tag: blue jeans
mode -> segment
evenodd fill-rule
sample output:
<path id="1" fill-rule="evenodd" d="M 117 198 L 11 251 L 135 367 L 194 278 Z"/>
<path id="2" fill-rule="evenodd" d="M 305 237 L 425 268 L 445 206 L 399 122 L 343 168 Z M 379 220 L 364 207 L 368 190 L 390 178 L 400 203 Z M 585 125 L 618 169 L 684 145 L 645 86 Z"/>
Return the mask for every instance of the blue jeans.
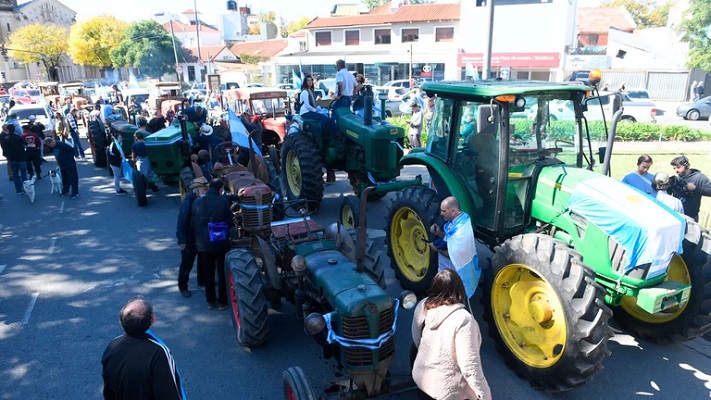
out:
<path id="1" fill-rule="evenodd" d="M 24 161 L 18 162 L 12 161 L 10 162 L 13 174 L 13 179 L 16 190 L 16 193 L 20 193 L 24 191 L 23 187 L 22 182 L 28 179 L 27 176 L 27 163 Z"/>
<path id="2" fill-rule="evenodd" d="M 72 131 L 70 135 L 71 135 L 74 145 L 75 153 L 75 157 L 81 156 L 83 158 L 85 157 L 85 153 L 80 140 L 78 132 L 74 132 Z"/>

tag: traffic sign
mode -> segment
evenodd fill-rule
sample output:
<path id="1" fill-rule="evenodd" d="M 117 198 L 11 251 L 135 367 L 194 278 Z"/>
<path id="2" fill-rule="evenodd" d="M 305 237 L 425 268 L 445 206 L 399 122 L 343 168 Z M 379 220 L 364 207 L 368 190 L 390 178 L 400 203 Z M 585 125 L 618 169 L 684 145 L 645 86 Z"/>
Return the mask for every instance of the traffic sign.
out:
<path id="1" fill-rule="evenodd" d="M 422 68 L 422 71 L 426 73 L 430 72 L 432 70 L 429 64 L 425 64 Z"/>

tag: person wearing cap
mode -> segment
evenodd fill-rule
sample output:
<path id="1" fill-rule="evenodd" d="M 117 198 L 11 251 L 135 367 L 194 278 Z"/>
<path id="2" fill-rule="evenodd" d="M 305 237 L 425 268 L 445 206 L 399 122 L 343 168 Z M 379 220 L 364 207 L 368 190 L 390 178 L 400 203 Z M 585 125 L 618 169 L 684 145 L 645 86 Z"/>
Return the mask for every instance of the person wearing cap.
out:
<path id="1" fill-rule="evenodd" d="M 622 182 L 639 190 L 653 197 L 655 194 L 652 185 L 653 175 L 648 172 L 653 163 L 651 156 L 645 154 L 639 157 L 637 163 L 637 169 L 623 177 Z"/>
<path id="2" fill-rule="evenodd" d="M 151 168 L 146 147 L 144 132 L 139 129 L 134 134 L 135 139 L 131 149 L 132 151 L 132 157 L 136 162 L 136 168 L 146 177 L 153 177 L 153 172 Z M 148 187 L 154 192 L 160 191 L 155 182 L 148 180 Z"/>
<path id="3" fill-rule="evenodd" d="M 36 121 L 36 116 L 31 114 L 28 118 L 29 120 L 29 130 L 35 134 L 39 137 L 39 139 L 43 141 L 45 137 L 44 131 L 46 127 L 41 123 Z M 44 146 L 40 145 L 39 147 L 40 153 L 40 161 L 43 163 L 47 161 L 44 158 Z M 24 131 L 24 126 L 23 129 Z"/>
<path id="4" fill-rule="evenodd" d="M 72 139 L 75 151 L 75 157 L 77 158 L 81 157 L 82 159 L 85 158 L 85 153 L 79 137 L 79 131 L 76 118 L 77 114 L 77 108 L 72 107 L 69 113 L 66 118 L 66 122 L 67 128 L 69 135 Z"/>
<path id="5" fill-rule="evenodd" d="M 191 224 L 192 207 L 195 200 L 205 195 L 208 190 L 208 182 L 206 178 L 201 176 L 194 179 L 189 186 L 189 190 L 181 204 L 177 222 L 176 235 L 181 253 L 181 262 L 179 267 L 178 280 L 178 287 L 180 292 L 183 297 L 188 298 L 192 295 L 188 287 L 189 277 L 192 270 L 195 259 L 198 255 L 195 243 L 195 238 Z M 198 257 L 197 278 L 197 284 L 201 287 L 205 286 L 203 269 L 200 256 Z"/>
<path id="6" fill-rule="evenodd" d="M 205 150 L 208 154 L 207 161 L 205 161 L 209 164 L 210 160 L 209 154 L 215 154 L 215 148 L 219 145 L 224 141 L 217 136 L 213 134 L 213 129 L 210 125 L 206 124 L 202 124 L 200 128 L 200 132 L 195 140 L 198 144 L 201 150 Z"/>
<path id="7" fill-rule="evenodd" d="M 670 186 L 668 190 L 673 196 L 681 200 L 684 210 L 684 214 L 698 222 L 699 213 L 702 196 L 711 196 L 711 180 L 698 170 L 690 168 L 690 163 L 687 157 L 682 155 L 675 158 L 670 162 L 675 171 L 676 176 L 670 179 Z"/>
<path id="8" fill-rule="evenodd" d="M 655 198 L 660 202 L 675 211 L 683 214 L 684 210 L 682 202 L 678 199 L 667 193 L 670 182 L 670 178 L 668 174 L 664 172 L 657 172 L 653 178 L 652 187 L 656 192 Z"/>
<path id="9" fill-rule="evenodd" d="M 79 196 L 78 189 L 78 175 L 75 158 L 74 159 L 75 149 L 67 143 L 55 141 L 52 137 L 47 137 L 44 141 L 45 145 L 53 150 L 54 155 L 61 172 L 62 180 L 62 192 L 60 193 L 60 197 L 66 196 L 69 192 L 70 186 L 72 189 L 71 199 L 75 199 Z"/>
<path id="10" fill-rule="evenodd" d="M 412 149 L 423 147 L 421 145 L 420 139 L 422 131 L 423 117 L 420 107 L 418 102 L 413 101 L 410 105 L 412 112 L 412 118 L 408 121 L 409 129 L 408 136 L 410 143 Z"/>
<path id="11" fill-rule="evenodd" d="M 195 200 L 192 207 L 190 223 L 193 230 L 198 257 L 202 258 L 204 270 L 206 299 L 208 308 L 213 310 L 217 305 L 221 311 L 228 308 L 227 290 L 224 265 L 225 257 L 230 248 L 229 233 L 223 234 L 219 225 L 226 225 L 227 232 L 235 226 L 229 202 L 223 196 L 223 181 L 220 177 L 211 180 L 206 195 Z M 218 276 L 218 290 L 216 296 L 215 287 L 215 271 Z"/>

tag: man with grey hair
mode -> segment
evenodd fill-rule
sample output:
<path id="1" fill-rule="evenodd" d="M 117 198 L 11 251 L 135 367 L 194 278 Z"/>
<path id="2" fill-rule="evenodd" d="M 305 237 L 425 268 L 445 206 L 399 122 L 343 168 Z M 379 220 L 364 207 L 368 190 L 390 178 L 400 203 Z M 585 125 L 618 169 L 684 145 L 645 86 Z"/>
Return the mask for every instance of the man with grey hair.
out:
<path id="1" fill-rule="evenodd" d="M 141 297 L 136 297 L 129 300 L 119 313 L 119 319 L 125 334 L 114 339 L 107 347 L 102 358 L 104 388 L 103 393 L 104 399 L 156 399 L 181 400 L 186 398 L 180 375 L 170 351 L 164 342 L 150 331 L 150 327 L 155 321 L 152 305 L 145 299 Z"/>
<path id="2" fill-rule="evenodd" d="M 350 107 L 355 88 L 357 84 L 354 76 L 346 70 L 346 65 L 344 60 L 340 59 L 336 61 L 336 68 L 337 72 L 336 77 L 336 89 L 335 98 L 336 102 L 333 108 L 340 107 Z"/>
<path id="3" fill-rule="evenodd" d="M 656 191 L 655 198 L 660 202 L 675 211 L 682 214 L 685 212 L 681 200 L 667 193 L 670 183 L 670 178 L 668 174 L 664 172 L 658 172 L 653 176 L 652 188 Z"/>

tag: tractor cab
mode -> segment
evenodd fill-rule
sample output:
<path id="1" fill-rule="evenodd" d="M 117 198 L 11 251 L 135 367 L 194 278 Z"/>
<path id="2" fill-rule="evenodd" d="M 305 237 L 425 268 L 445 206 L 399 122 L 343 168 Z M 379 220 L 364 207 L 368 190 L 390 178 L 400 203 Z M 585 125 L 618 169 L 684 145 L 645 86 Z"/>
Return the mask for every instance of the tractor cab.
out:
<path id="1" fill-rule="evenodd" d="M 254 117 L 255 122 L 259 122 L 263 130 L 262 137 L 262 143 L 266 146 L 277 146 L 282 142 L 287 132 L 288 125 L 285 115 L 290 113 L 290 104 L 287 91 L 282 89 L 264 88 L 258 88 L 242 88 L 225 90 L 223 94 L 227 100 L 227 104 L 230 109 L 238 115 L 246 112 Z"/>
<path id="2" fill-rule="evenodd" d="M 513 89 L 507 81 L 483 81 L 474 85 L 468 82 L 459 87 L 454 83 L 427 85 L 428 95 L 437 97 L 425 152 L 427 156 L 432 156 L 449 165 L 454 175 L 468 189 L 466 193 L 473 208 L 467 211 L 473 216 L 479 235 L 494 240 L 524 232 L 530 221 L 533 183 L 544 166 L 559 164 L 573 165 L 579 168 L 593 169 L 592 149 L 587 140 L 587 124 L 583 123 L 585 97 L 591 89 L 585 86 L 542 82 L 529 82 L 531 89 L 519 86 Z M 563 124 L 578 135 L 566 135 L 558 131 Z M 433 182 L 436 187 L 446 187 L 443 182 L 436 182 L 442 175 L 434 174 Z"/>

